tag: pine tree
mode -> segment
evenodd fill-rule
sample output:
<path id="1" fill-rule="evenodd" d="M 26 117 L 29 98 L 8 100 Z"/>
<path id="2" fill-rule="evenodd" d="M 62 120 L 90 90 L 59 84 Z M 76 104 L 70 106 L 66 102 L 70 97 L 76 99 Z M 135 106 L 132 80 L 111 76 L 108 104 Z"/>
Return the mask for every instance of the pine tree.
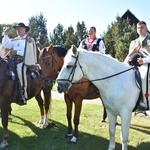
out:
<path id="1" fill-rule="evenodd" d="M 49 44 L 49 40 L 47 34 L 47 27 L 46 29 L 47 20 L 44 18 L 43 13 L 38 14 L 40 15 L 33 16 L 30 18 L 29 19 L 29 26 L 30 28 L 29 35 L 34 38 L 36 43 L 39 43 L 43 46 L 48 46 Z"/>
<path id="2" fill-rule="evenodd" d="M 63 47 L 65 39 L 63 38 L 65 37 L 64 32 L 64 28 L 62 24 L 61 26 L 60 22 L 54 29 L 52 35 L 50 32 L 50 43 L 53 43 L 55 45 L 62 45 Z"/>
<path id="3" fill-rule="evenodd" d="M 104 36 L 105 43 L 108 54 L 109 53 L 114 57 L 118 59 L 120 61 L 124 61 L 124 60 L 128 53 L 129 49 L 130 42 L 134 39 L 137 38 L 137 34 L 135 25 L 131 26 L 128 19 L 123 19 L 118 16 L 116 19 L 117 21 L 112 23 L 111 26 L 108 27 L 108 30 Z"/>

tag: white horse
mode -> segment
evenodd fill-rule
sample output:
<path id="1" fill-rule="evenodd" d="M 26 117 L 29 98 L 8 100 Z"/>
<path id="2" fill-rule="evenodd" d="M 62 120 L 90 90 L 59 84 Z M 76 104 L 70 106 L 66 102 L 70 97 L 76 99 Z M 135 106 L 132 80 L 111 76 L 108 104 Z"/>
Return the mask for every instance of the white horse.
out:
<path id="1" fill-rule="evenodd" d="M 122 142 L 122 150 L 127 150 L 127 144 L 128 140 L 130 123 L 133 109 L 134 109 L 137 102 L 139 96 L 140 90 L 136 83 L 135 78 L 135 72 L 132 67 L 126 65 L 107 55 L 102 54 L 94 52 L 90 52 L 82 49 L 78 49 L 73 45 L 65 57 L 64 64 L 58 76 L 57 80 L 57 89 L 60 93 L 66 91 L 70 88 L 73 83 L 84 77 L 93 82 L 94 85 L 99 89 L 107 111 L 109 122 L 109 131 L 110 139 L 109 146 L 108 150 L 115 150 L 115 133 L 116 125 L 115 127 L 117 116 L 121 117 L 122 134 L 121 138 Z"/>

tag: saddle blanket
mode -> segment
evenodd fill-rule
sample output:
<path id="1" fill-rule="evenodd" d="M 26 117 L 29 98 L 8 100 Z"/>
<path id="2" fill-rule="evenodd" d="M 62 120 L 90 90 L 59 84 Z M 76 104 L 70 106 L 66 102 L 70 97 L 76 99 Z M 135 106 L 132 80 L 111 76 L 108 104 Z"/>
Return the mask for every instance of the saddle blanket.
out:
<path id="1" fill-rule="evenodd" d="M 42 72 L 40 67 L 39 66 L 38 70 L 36 70 L 32 71 L 30 75 L 29 74 L 29 79 L 32 80 L 40 75 L 41 75 Z M 8 69 L 7 70 L 7 74 L 10 80 L 16 80 L 17 78 L 14 72 Z"/>

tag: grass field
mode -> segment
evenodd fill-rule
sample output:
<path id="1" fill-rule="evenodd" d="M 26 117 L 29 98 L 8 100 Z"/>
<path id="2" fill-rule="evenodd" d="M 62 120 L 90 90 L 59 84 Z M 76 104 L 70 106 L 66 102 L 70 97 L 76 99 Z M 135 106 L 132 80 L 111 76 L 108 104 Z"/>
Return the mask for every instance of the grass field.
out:
<path id="1" fill-rule="evenodd" d="M 107 150 L 109 142 L 108 123 L 108 119 L 106 123 L 100 123 L 100 119 L 102 118 L 102 106 L 94 104 L 83 104 L 79 128 L 79 135 L 77 144 L 68 144 L 69 139 L 65 139 L 65 135 L 67 131 L 66 108 L 65 102 L 61 100 L 52 100 L 51 107 L 51 111 L 49 117 L 49 122 L 52 122 L 56 124 L 56 127 L 47 129 L 43 129 L 39 127 L 38 123 L 39 119 L 39 109 L 36 101 L 33 99 L 27 102 L 29 103 L 25 106 L 19 106 L 15 104 L 12 104 L 13 112 L 12 110 L 12 115 L 9 116 L 9 145 L 8 150 Z M 145 117 L 142 113 L 132 117 L 128 146 L 129 144 L 129 150 L 150 150 L 150 116 Z M 116 131 L 116 150 L 121 150 L 120 133 L 120 125 L 118 125 Z M 2 126 L 0 126 L 0 134 L 2 138 Z M 120 120 L 118 117 L 118 121 L 120 124 Z"/>

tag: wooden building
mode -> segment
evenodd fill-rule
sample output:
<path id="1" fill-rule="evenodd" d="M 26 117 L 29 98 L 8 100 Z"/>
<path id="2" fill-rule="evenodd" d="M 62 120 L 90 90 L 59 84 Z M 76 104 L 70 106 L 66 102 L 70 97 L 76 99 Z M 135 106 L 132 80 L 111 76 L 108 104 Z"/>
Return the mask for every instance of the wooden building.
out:
<path id="1" fill-rule="evenodd" d="M 130 24 L 132 27 L 133 23 L 135 26 L 140 20 L 128 9 L 122 16 L 121 18 L 125 19 L 129 19 Z"/>

